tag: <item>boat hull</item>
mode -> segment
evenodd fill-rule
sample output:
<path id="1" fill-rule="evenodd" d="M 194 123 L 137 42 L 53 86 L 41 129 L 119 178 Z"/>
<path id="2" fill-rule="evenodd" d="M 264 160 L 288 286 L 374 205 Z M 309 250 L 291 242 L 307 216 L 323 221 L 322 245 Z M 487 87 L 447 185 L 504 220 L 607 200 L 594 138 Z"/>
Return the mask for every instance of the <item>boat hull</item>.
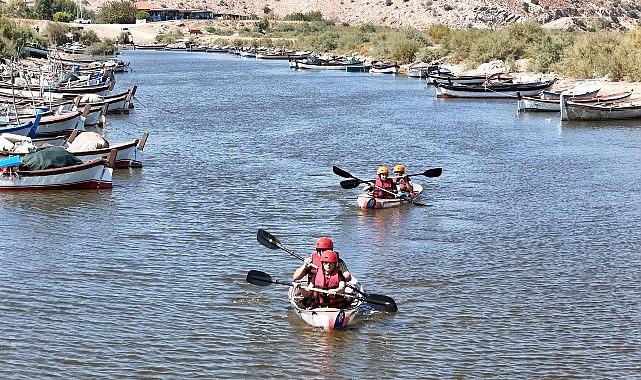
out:
<path id="1" fill-rule="evenodd" d="M 70 167 L 54 169 L 27 171 L 18 171 L 15 173 L 5 172 L 0 175 L 0 191 L 48 190 L 77 189 L 108 189 L 112 188 L 112 179 L 113 169 L 106 166 L 106 160 L 100 159 Z"/>
<path id="2" fill-rule="evenodd" d="M 297 286 L 291 286 L 288 295 L 289 300 L 295 311 L 301 319 L 311 326 L 327 330 L 343 329 L 354 323 L 361 312 L 361 306 L 364 301 L 360 298 L 355 298 L 348 308 L 341 309 L 335 308 L 326 308 L 304 309 L 297 301 L 297 290 L 301 288 Z M 362 287 L 355 278 L 351 278 L 350 285 L 355 287 L 362 291 Z M 346 294 L 357 294 L 351 289 L 346 287 Z"/>
<path id="3" fill-rule="evenodd" d="M 502 84 L 486 86 L 449 85 L 437 85 L 437 98 L 518 98 L 518 94 L 525 96 L 532 96 L 536 95 L 540 92 L 549 88 L 554 84 L 555 80 L 531 83 L 509 84 Z"/>
<path id="4" fill-rule="evenodd" d="M 358 195 L 357 200 L 358 206 L 362 209 L 378 209 L 398 207 L 404 204 L 410 203 L 409 200 L 398 198 L 385 199 L 372 197 L 370 194 L 365 193 Z M 415 184 L 413 185 L 416 195 L 411 199 L 415 199 L 423 192 L 423 187 L 419 184 Z"/>

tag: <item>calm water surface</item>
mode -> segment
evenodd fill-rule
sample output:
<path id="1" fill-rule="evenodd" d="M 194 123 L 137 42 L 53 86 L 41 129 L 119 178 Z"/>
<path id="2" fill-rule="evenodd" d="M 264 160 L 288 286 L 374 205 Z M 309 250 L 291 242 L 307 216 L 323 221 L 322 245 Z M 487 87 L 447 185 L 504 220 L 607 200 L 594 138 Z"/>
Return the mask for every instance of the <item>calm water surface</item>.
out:
<path id="1" fill-rule="evenodd" d="M 436 101 L 434 90 L 417 80 L 354 73 L 289 71 L 285 62 L 263 62 L 216 54 L 143 52 L 125 52 L 135 72 L 118 76 L 119 89 L 139 84 L 137 109 L 129 116 L 109 117 L 107 131 L 109 141 L 124 141 L 149 130 L 144 169 L 116 173 L 113 191 L 0 194 L 0 221 L 5 246 L 0 255 L 0 379 L 68 378 L 227 378 L 286 377 L 388 378 L 392 377 L 603 378 L 641 378 L 641 164 L 641 123 L 587 124 L 562 125 L 554 115 L 517 116 L 512 101 Z M 270 251 L 255 242 L 258 227 L 272 232 L 288 247 L 306 256 L 319 236 L 329 234 L 351 269 L 369 291 L 392 296 L 400 306 L 398 314 L 371 313 L 345 331 L 327 333 L 307 327 L 289 308 L 285 286 L 257 287 L 244 282 L 247 270 L 258 269 L 285 280 L 301 262 L 281 251 Z M 439 166 L 445 169 L 440 179 L 417 178 L 427 189 L 421 200 L 432 207 L 408 207 L 380 212 L 360 212 L 355 205 L 356 190 L 342 190 L 330 167 L 335 164 L 363 178 L 371 178 L 378 165 L 404 162 L 412 173 Z"/>

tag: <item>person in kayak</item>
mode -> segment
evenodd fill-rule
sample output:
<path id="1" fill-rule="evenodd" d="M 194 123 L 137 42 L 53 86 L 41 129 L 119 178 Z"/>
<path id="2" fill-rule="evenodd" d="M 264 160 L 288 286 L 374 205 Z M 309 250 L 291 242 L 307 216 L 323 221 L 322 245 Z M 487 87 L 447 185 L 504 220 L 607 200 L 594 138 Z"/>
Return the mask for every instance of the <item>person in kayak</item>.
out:
<path id="1" fill-rule="evenodd" d="M 397 187 L 393 180 L 388 177 L 389 169 L 385 166 L 380 166 L 377 171 L 377 177 L 372 185 L 371 181 L 365 188 L 366 193 L 371 191 L 371 195 L 376 198 L 386 199 L 397 198 Z"/>
<path id="2" fill-rule="evenodd" d="M 315 251 L 311 253 L 310 257 L 306 258 L 303 264 L 293 273 L 293 280 L 297 281 L 301 279 L 306 275 L 308 276 L 308 283 L 312 283 L 316 274 L 317 268 L 321 268 L 321 256 L 323 252 L 331 250 L 334 248 L 332 239 L 328 237 L 320 237 L 315 244 Z M 338 263 L 339 269 L 347 282 L 351 281 L 351 275 L 345 262 L 341 259 L 339 254 L 336 251 L 338 257 Z"/>
<path id="3" fill-rule="evenodd" d="M 312 286 L 316 289 L 326 290 L 328 292 L 322 292 L 312 291 L 312 299 L 315 307 L 322 307 L 341 308 L 345 307 L 345 297 L 339 295 L 345 291 L 346 283 L 345 278 L 343 277 L 338 264 L 339 259 L 337 253 L 328 249 L 321 254 L 321 267 L 316 272 Z"/>
<path id="4" fill-rule="evenodd" d="M 407 193 L 412 197 L 416 196 L 413 190 L 413 186 L 410 180 L 409 176 L 406 175 L 405 170 L 405 166 L 402 164 L 398 164 L 393 167 L 393 172 L 395 176 L 392 179 L 398 188 L 401 193 Z"/>

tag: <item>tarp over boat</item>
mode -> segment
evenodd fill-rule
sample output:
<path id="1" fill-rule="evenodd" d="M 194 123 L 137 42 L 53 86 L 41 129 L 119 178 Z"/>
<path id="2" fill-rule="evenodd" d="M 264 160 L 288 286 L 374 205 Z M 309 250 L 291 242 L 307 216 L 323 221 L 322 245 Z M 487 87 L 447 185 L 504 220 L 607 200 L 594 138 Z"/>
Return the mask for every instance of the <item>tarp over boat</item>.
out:
<path id="1" fill-rule="evenodd" d="M 27 154 L 22 159 L 22 164 L 20 168 L 22 170 L 39 170 L 65 167 L 77 165 L 82 163 L 82 161 L 61 147 L 49 147 L 36 152 Z"/>

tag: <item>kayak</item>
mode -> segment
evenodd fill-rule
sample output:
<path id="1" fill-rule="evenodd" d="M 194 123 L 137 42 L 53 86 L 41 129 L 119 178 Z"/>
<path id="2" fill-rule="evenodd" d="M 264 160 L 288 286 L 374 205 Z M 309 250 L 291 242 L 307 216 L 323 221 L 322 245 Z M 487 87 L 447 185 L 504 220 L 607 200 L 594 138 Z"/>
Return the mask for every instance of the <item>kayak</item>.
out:
<path id="1" fill-rule="evenodd" d="M 409 203 L 409 199 L 397 198 L 392 198 L 388 199 L 376 198 L 367 193 L 363 193 L 357 196 L 357 200 L 358 204 L 361 209 L 379 209 L 384 208 L 397 207 L 403 204 Z M 413 200 L 417 198 L 423 191 L 423 187 L 419 184 L 414 183 L 413 188 L 415 192 L 415 196 L 410 198 Z"/>
<path id="2" fill-rule="evenodd" d="M 347 298 L 352 300 L 348 307 L 340 309 L 336 308 L 323 308 L 307 309 L 301 304 L 302 296 L 300 293 L 301 283 L 295 283 L 290 288 L 288 294 L 289 300 L 297 314 L 308 324 L 314 327 L 318 327 L 326 330 L 341 329 L 345 328 L 354 322 L 361 311 L 363 300 L 353 289 L 346 287 L 345 294 L 358 296 L 353 298 Z M 361 284 L 352 275 L 352 279 L 348 285 L 352 286 L 363 292 Z"/>

